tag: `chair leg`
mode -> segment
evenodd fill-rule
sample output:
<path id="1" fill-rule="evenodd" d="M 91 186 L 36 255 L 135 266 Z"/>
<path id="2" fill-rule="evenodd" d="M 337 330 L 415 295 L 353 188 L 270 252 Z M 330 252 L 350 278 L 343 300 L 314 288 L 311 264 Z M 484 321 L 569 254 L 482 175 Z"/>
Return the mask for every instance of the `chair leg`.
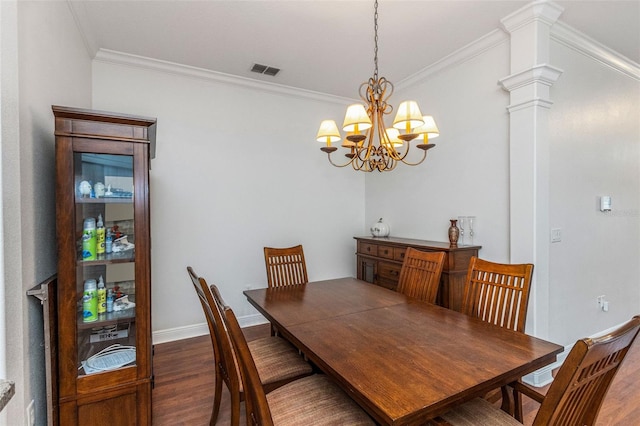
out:
<path id="1" fill-rule="evenodd" d="M 215 426 L 219 413 L 221 403 L 222 385 L 223 380 L 219 368 L 216 368 L 214 388 L 214 399 L 211 419 L 210 420 L 210 426 Z"/>
<path id="2" fill-rule="evenodd" d="M 239 426 L 240 419 L 241 399 L 241 395 L 237 392 L 231 394 L 231 423 L 230 421 L 231 426 Z"/>

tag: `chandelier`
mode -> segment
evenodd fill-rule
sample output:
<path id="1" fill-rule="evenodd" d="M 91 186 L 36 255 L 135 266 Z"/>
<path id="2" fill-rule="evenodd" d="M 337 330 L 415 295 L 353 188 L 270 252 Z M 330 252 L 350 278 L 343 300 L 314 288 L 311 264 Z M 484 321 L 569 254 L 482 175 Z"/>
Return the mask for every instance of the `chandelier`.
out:
<path id="1" fill-rule="evenodd" d="M 376 170 L 381 171 L 392 171 L 399 162 L 412 166 L 422 163 L 427 155 L 427 151 L 436 145 L 429 143 L 429 138 L 439 137 L 439 131 L 432 116 L 423 116 L 416 101 L 405 101 L 400 104 L 391 128 L 385 127 L 384 116 L 392 113 L 393 108 L 387 101 L 393 92 L 393 84 L 384 77 L 378 77 L 378 0 L 374 5 L 374 67 L 374 75 L 366 82 L 362 83 L 359 89 L 359 95 L 366 104 L 355 104 L 348 106 L 342 128 L 346 135 L 342 147 L 347 149 L 345 155 L 348 160 L 343 164 L 335 164 L 330 155 L 338 149 L 330 144 L 339 142 L 342 138 L 334 120 L 323 120 L 316 137 L 318 141 L 327 144 L 320 149 L 327 154 L 329 162 L 336 167 L 352 166 L 355 170 L 369 172 Z M 410 150 L 410 142 L 414 140 L 419 142 L 415 147 L 423 151 L 422 158 L 415 162 L 408 162 L 407 157 Z"/>

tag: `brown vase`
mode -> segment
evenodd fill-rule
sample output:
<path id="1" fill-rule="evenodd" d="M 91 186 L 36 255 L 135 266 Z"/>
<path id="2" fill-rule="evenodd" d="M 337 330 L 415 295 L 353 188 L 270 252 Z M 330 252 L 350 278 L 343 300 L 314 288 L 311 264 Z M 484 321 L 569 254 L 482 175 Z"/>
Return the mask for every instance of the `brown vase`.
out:
<path id="1" fill-rule="evenodd" d="M 452 247 L 457 247 L 457 244 L 459 236 L 459 229 L 457 226 L 457 220 L 453 219 L 449 221 L 451 222 L 451 224 L 448 230 L 448 234 L 451 248 Z"/>

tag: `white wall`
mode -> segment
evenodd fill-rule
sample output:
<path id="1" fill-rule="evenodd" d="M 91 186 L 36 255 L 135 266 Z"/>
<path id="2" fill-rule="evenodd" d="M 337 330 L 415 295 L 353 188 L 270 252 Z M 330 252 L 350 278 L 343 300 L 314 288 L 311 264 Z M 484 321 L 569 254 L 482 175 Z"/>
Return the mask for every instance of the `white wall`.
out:
<path id="1" fill-rule="evenodd" d="M 508 94 L 499 87 L 497 80 L 508 73 L 508 45 L 502 42 L 482 55 L 437 73 L 425 80 L 395 93 L 390 102 L 396 108 L 402 100 L 413 99 L 418 102 L 423 114 L 433 115 L 440 130 L 440 136 L 432 140 L 437 146 L 430 150 L 424 163 L 411 167 L 400 164 L 393 172 L 371 173 L 366 177 L 366 222 L 370 225 L 382 216 L 390 226 L 392 236 L 440 241 L 448 241 L 449 219 L 473 215 L 477 217 L 476 235 L 473 243 L 481 245 L 480 257 L 499 262 L 507 261 L 509 254 L 509 234 L 508 189 L 509 181 L 508 124 L 506 107 L 509 101 Z M 389 126 L 394 118 L 392 113 L 387 122 Z"/>
<path id="2" fill-rule="evenodd" d="M 3 85 L 3 124 L 15 126 L 15 122 L 5 123 L 4 108 L 8 106 L 19 112 L 19 129 L 12 128 L 16 135 L 2 140 L 2 168 L 4 279 L 6 287 L 7 343 L 8 378 L 16 381 L 16 395 L 7 408 L 7 418 L 12 426 L 23 419 L 26 407 L 31 400 L 36 399 L 36 424 L 44 424 L 46 417 L 42 309 L 37 299 L 25 296 L 27 290 L 56 272 L 55 210 L 55 166 L 52 104 L 64 104 L 89 108 L 91 100 L 91 63 L 68 6 L 66 2 L 27 2 L 19 1 L 15 17 L 17 36 L 17 64 L 2 63 L 3 72 L 6 66 L 16 66 L 19 71 L 18 86 L 13 88 L 11 97 L 6 99 Z"/>
<path id="3" fill-rule="evenodd" d="M 640 189 L 640 75 L 634 79 L 560 43 L 552 43 L 552 63 L 565 71 L 553 88 L 554 104 L 550 114 L 551 154 L 550 222 L 552 228 L 562 228 L 562 242 L 551 244 L 550 259 L 550 339 L 567 345 L 579 338 L 624 322 L 640 312 Z M 599 212 L 599 197 L 603 195 L 611 195 L 613 210 L 609 213 Z M 597 305 L 596 297 L 604 294 L 609 302 L 609 312 L 602 312 Z"/>
<path id="4" fill-rule="evenodd" d="M 551 228 L 562 228 L 563 242 L 550 244 L 550 299 L 530 304 L 529 322 L 549 320 L 548 339 L 568 346 L 579 338 L 595 334 L 627 320 L 640 312 L 640 120 L 640 76 L 616 70 L 598 57 L 604 49 L 591 41 L 574 43 L 581 49 L 593 48 L 593 55 L 587 55 L 558 42 L 554 38 L 551 64 L 565 71 L 552 90 L 550 121 L 551 148 L 550 199 L 531 200 L 549 207 Z M 499 262 L 509 262 L 509 181 L 519 171 L 509 169 L 508 95 L 496 82 L 509 74 L 509 46 L 504 42 L 467 61 L 451 66 L 439 66 L 434 73 L 396 92 L 391 103 L 396 106 L 404 99 L 417 99 L 424 114 L 434 115 L 441 133 L 424 164 L 415 167 L 401 166 L 391 173 L 372 173 L 366 177 L 366 225 L 372 224 L 381 216 L 388 223 L 394 236 L 447 241 L 448 219 L 463 215 L 476 215 L 478 223 L 476 243 L 482 245 L 480 257 Z M 609 214 L 599 213 L 597 205 L 599 195 L 612 195 L 615 209 Z M 607 314 L 599 310 L 595 298 L 605 294 L 611 308 Z"/>
<path id="5" fill-rule="evenodd" d="M 246 325 L 260 319 L 241 293 L 248 288 L 267 287 L 262 247 L 303 244 L 310 280 L 355 275 L 355 246 L 351 237 L 362 232 L 364 215 L 364 177 L 352 171 L 331 167 L 314 136 L 322 118 L 343 113 L 344 102 L 305 96 L 292 90 L 265 91 L 260 85 L 250 87 L 218 81 L 213 74 L 197 77 L 181 74 L 180 67 L 173 67 L 174 73 L 152 70 L 153 61 L 143 61 L 147 67 L 97 60 L 93 67 L 93 108 L 158 117 L 157 156 L 151 163 L 152 286 L 154 342 L 175 338 L 197 331 L 205 332 L 203 316 L 185 269 L 189 264 L 210 282 L 218 285 L 226 302 L 236 310 Z M 199 324 L 199 330 L 188 330 Z"/>
<path id="6" fill-rule="evenodd" d="M 38 423 L 45 418 L 40 305 L 24 293 L 55 270 L 52 104 L 87 107 L 158 117 L 158 154 L 152 162 L 153 309 L 154 333 L 173 339 L 194 331 L 206 332 L 199 306 L 186 277 L 186 264 L 221 287 L 223 295 L 248 324 L 256 318 L 241 293 L 246 288 L 266 285 L 261 247 L 304 243 L 311 280 L 355 274 L 353 235 L 362 234 L 381 216 L 390 224 L 392 235 L 445 241 L 448 220 L 462 214 L 478 216 L 477 242 L 482 245 L 481 256 L 498 261 L 508 260 L 508 189 L 510 172 L 508 168 L 508 96 L 496 82 L 509 73 L 508 45 L 501 45 L 395 93 L 392 105 L 411 97 L 419 101 L 424 113 L 434 114 L 442 134 L 424 164 L 416 167 L 401 166 L 392 173 L 366 175 L 330 167 L 314 138 L 318 123 L 325 117 L 341 118 L 345 107 L 341 101 L 284 90 L 269 91 L 176 73 L 98 61 L 91 65 L 66 2 L 0 2 L 2 25 L 2 205 L 4 282 L 8 375 L 16 381 L 18 393 L 3 414 L 12 419 L 22 419 L 29 400 L 36 398 Z M 639 80 L 625 76 L 560 44 L 552 44 L 553 64 L 565 72 L 553 88 L 550 224 L 563 230 L 563 243 L 551 245 L 550 308 L 551 339 L 562 344 L 607 328 L 640 311 L 640 175 Z M 614 211 L 606 216 L 596 210 L 598 195 L 612 195 Z M 598 312 L 594 297 L 604 293 L 610 301 L 609 313 Z"/>

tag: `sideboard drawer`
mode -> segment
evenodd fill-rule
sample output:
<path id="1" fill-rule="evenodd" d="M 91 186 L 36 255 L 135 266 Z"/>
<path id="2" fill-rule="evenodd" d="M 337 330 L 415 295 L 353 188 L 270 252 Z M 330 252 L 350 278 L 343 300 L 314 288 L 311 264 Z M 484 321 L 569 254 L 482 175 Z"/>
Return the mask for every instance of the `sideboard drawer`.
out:
<path id="1" fill-rule="evenodd" d="M 378 264 L 378 276 L 382 279 L 393 280 L 397 281 L 399 278 L 400 272 L 402 265 L 395 263 L 386 262 L 380 261 Z"/>
<path id="2" fill-rule="evenodd" d="M 402 248 L 396 247 L 393 252 L 393 259 L 400 262 L 404 262 L 405 252 L 406 252 L 406 248 Z"/>
<path id="3" fill-rule="evenodd" d="M 378 246 L 375 244 L 371 244 L 362 242 L 358 242 L 358 252 L 364 254 L 370 255 L 373 256 L 377 256 L 378 254 Z"/>
<path id="4" fill-rule="evenodd" d="M 394 258 L 394 247 L 390 246 L 379 245 L 378 248 L 378 255 L 379 257 L 388 259 L 393 260 Z"/>

